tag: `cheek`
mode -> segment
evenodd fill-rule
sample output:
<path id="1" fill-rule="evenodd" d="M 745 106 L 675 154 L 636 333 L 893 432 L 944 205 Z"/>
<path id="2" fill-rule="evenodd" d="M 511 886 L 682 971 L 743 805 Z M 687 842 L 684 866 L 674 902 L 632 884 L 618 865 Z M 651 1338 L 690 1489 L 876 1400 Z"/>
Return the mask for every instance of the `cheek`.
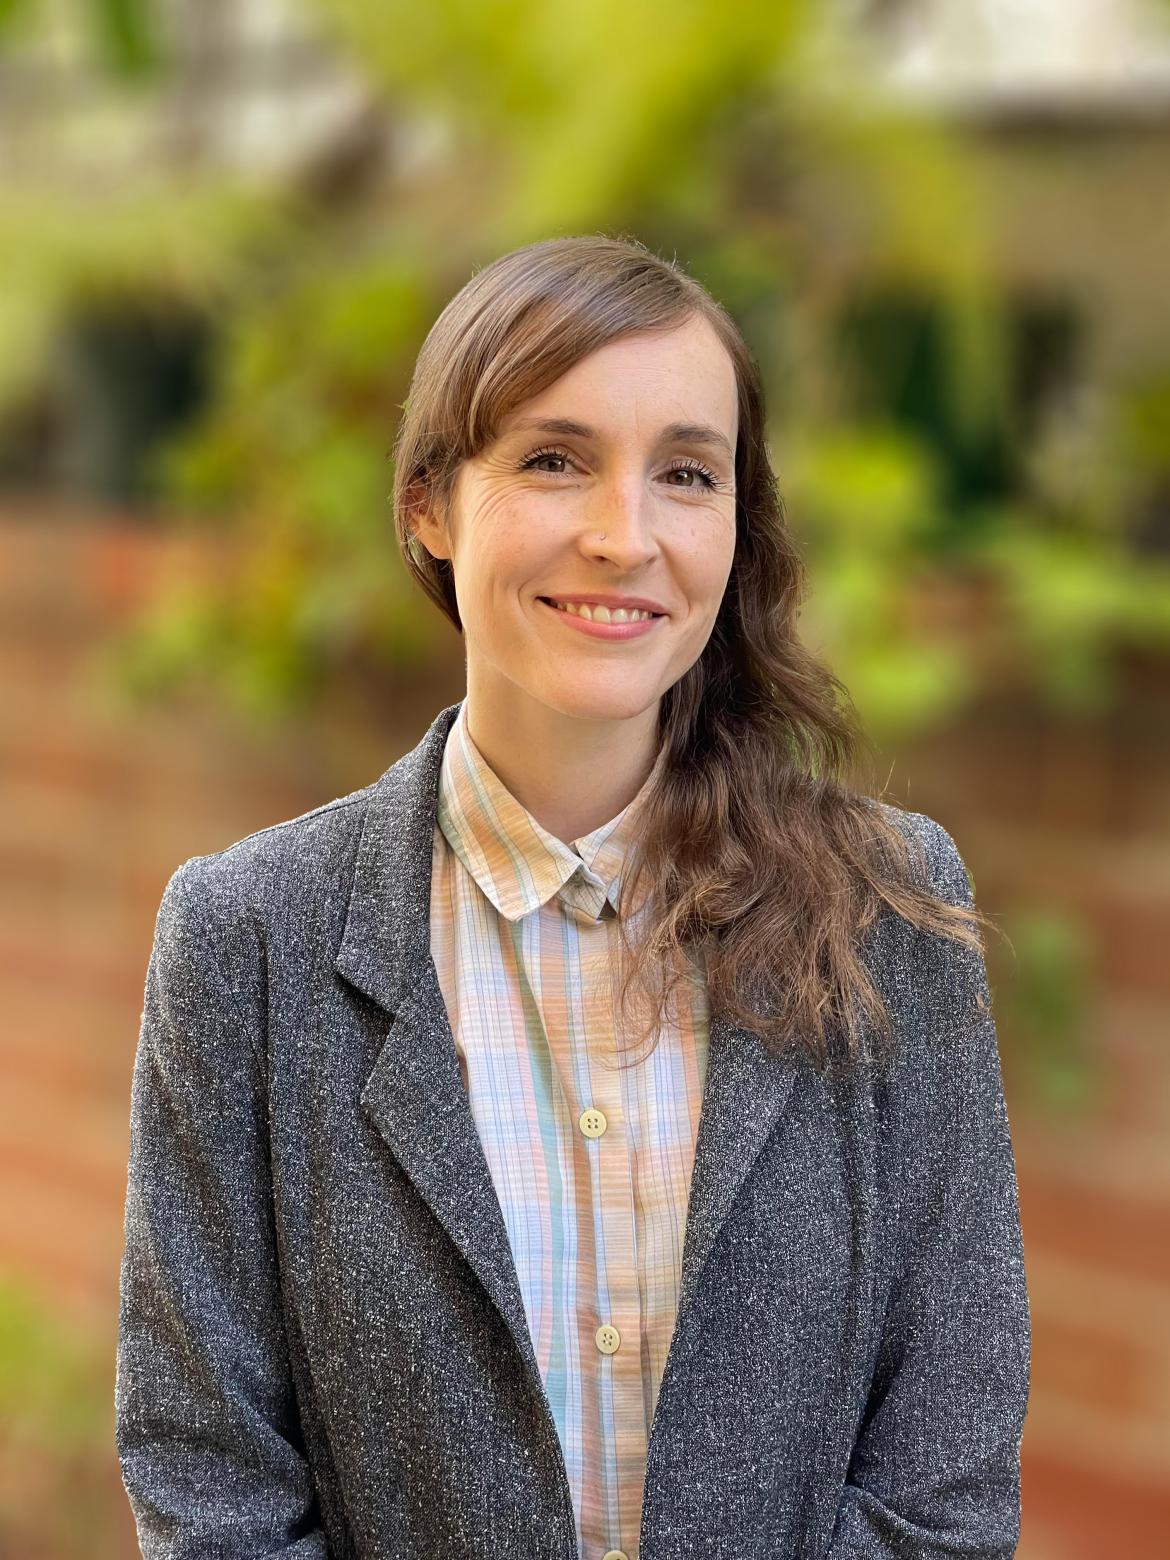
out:
<path id="1" fill-rule="evenodd" d="M 687 596 L 697 605 L 706 603 L 713 615 L 725 591 L 734 559 L 734 524 L 726 526 L 717 525 L 693 533 L 688 546 L 677 554 L 676 566 Z"/>
<path id="2" fill-rule="evenodd" d="M 567 507 L 524 488 L 510 489 L 504 488 L 488 497 L 475 513 L 469 550 L 481 580 L 490 591 L 492 580 L 505 587 L 539 570 L 545 559 L 556 552 L 569 528 Z"/>
<path id="3" fill-rule="evenodd" d="M 519 545 L 517 518 L 514 507 L 499 499 L 493 498 L 482 503 L 463 519 L 455 566 L 462 594 L 471 610 L 490 611 L 497 591 L 506 587 L 514 568 Z"/>
<path id="4" fill-rule="evenodd" d="M 476 511 L 473 525 L 467 527 L 458 565 L 461 607 L 465 631 L 485 649 L 503 654 L 517 632 L 517 613 L 524 614 L 526 598 L 557 576 L 562 577 L 566 530 L 552 511 L 554 507 L 530 494 L 496 497 Z"/>

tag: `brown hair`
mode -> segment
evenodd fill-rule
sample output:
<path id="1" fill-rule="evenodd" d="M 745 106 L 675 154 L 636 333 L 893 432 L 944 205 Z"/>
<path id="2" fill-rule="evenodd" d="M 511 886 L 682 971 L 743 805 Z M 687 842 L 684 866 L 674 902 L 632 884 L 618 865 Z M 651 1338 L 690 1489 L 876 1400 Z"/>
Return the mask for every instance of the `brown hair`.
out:
<path id="1" fill-rule="evenodd" d="M 765 440 L 764 394 L 758 367 L 732 317 L 697 281 L 631 239 L 591 235 L 541 240 L 508 253 L 473 275 L 439 315 L 420 350 L 395 444 L 394 510 L 397 535 L 410 573 L 461 633 L 451 563 L 428 553 L 412 530 L 416 508 L 448 506 L 461 463 L 490 445 L 503 419 L 601 346 L 629 334 L 676 329 L 697 314 L 709 321 L 733 360 L 738 386 L 736 541 L 727 589 L 708 643 L 698 660 L 661 698 L 659 727 L 665 759 L 639 813 L 638 840 L 620 892 L 623 1008 L 634 983 L 653 998 L 642 1035 L 655 1035 L 695 952 L 701 952 L 710 1007 L 774 1043 L 796 1042 L 819 1068 L 833 1067 L 830 1036 L 844 1033 L 846 1069 L 862 1058 L 867 1022 L 885 1042 L 893 1039 L 888 1011 L 859 954 L 858 940 L 876 920 L 883 904 L 914 926 L 982 950 L 983 911 L 950 903 L 929 889 L 921 840 L 897 820 L 897 806 L 849 787 L 845 779 L 868 744 L 850 699 L 836 677 L 800 643 L 795 625 L 806 586 L 805 570 L 789 532 Z M 639 905 L 640 937 L 631 941 L 626 910 Z"/>

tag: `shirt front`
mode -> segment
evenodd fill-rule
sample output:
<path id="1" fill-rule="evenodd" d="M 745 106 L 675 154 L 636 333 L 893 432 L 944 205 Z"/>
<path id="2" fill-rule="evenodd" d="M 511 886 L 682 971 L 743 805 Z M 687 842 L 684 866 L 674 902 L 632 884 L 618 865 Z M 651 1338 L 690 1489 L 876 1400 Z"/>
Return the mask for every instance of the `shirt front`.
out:
<path id="1" fill-rule="evenodd" d="M 572 1492 L 581 1560 L 636 1560 L 650 1427 L 676 1316 L 687 1208 L 707 1059 L 708 1015 L 705 985 L 693 963 L 675 1015 L 658 1033 L 653 1051 L 623 1043 L 611 973 L 619 953 L 618 893 L 635 828 L 635 814 L 655 775 L 616 817 L 568 845 L 543 828 L 498 779 L 469 736 L 465 699 L 445 741 L 433 844 L 430 916 L 432 952 L 473 1114 L 508 1231 L 533 1345 L 558 1431 Z"/>

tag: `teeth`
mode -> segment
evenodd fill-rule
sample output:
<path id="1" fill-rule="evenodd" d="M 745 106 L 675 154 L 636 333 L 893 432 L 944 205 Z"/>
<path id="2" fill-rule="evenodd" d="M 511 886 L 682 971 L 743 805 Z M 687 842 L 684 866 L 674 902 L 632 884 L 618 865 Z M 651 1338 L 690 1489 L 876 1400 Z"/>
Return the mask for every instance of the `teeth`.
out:
<path id="1" fill-rule="evenodd" d="M 571 604 L 552 601 L 557 610 L 566 611 L 591 621 L 610 622 L 618 623 L 650 619 L 656 614 L 643 610 L 611 609 L 599 604 Z"/>

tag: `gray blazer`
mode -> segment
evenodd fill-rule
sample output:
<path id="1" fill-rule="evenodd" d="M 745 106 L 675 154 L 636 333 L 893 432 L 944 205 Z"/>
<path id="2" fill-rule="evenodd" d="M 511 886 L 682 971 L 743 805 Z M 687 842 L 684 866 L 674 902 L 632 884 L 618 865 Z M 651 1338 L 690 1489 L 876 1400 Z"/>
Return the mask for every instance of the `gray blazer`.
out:
<path id="1" fill-rule="evenodd" d="M 440 756 L 458 704 L 439 713 L 420 743 L 368 786 L 177 868 L 159 907 L 134 1067 L 115 1396 L 117 1455 L 146 1560 L 221 1560 L 279 1554 L 303 1560 L 575 1560 L 577 1549 L 570 1491 L 552 1414 L 538 1371 L 503 1218 L 473 1120 L 429 947 L 429 879 Z M 1020 1528 L 1019 1452 L 1029 1388 L 1031 1334 L 1013 1158 L 993 1019 L 975 1004 L 988 991 L 981 957 L 886 914 L 865 947 L 905 1045 L 892 1070 L 835 1082 L 714 1017 L 684 1244 L 680 1304 L 649 1443 L 639 1560 L 840 1560 L 1012 1556 Z M 949 833 L 923 813 L 897 814 L 924 841 L 933 881 L 952 902 L 972 903 L 966 871 Z"/>

